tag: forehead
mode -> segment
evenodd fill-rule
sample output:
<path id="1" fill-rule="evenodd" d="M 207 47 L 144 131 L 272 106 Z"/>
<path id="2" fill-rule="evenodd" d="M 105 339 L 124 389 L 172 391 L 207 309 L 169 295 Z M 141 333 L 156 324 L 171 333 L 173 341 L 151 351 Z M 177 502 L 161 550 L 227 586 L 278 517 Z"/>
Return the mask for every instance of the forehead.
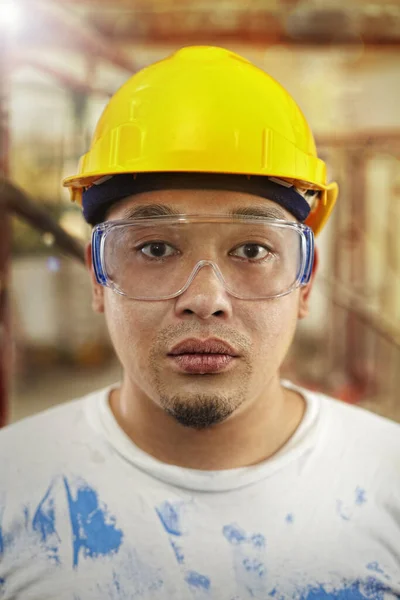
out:
<path id="1" fill-rule="evenodd" d="M 295 217 L 285 209 L 273 201 L 247 193 L 219 190 L 180 190 L 163 190 L 144 192 L 127 198 L 113 205 L 108 212 L 107 219 L 111 220 L 144 217 L 148 217 L 165 214 L 216 215 L 228 215 L 236 214 L 262 216 L 290 221 L 296 221 Z"/>

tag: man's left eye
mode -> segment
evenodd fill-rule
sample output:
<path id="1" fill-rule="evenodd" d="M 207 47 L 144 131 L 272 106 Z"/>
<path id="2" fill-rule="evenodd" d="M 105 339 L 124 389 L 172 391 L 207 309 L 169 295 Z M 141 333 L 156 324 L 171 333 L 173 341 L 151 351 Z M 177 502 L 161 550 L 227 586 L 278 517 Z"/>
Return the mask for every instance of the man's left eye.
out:
<path id="1" fill-rule="evenodd" d="M 262 259 L 266 257 L 270 254 L 270 250 L 264 246 L 257 244 L 244 244 L 231 252 L 232 255 L 249 260 Z"/>

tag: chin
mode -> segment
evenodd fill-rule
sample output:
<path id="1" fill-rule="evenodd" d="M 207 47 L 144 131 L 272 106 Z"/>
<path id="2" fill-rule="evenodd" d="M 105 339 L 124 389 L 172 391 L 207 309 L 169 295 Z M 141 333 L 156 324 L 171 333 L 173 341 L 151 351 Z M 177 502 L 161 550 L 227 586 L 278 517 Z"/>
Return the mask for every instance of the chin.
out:
<path id="1" fill-rule="evenodd" d="M 238 398 L 234 399 L 218 395 L 207 395 L 203 393 L 189 397 L 175 396 L 167 398 L 164 397 L 160 399 L 160 404 L 164 408 L 165 412 L 183 426 L 197 430 L 204 430 L 221 423 L 229 418 L 242 402 Z"/>

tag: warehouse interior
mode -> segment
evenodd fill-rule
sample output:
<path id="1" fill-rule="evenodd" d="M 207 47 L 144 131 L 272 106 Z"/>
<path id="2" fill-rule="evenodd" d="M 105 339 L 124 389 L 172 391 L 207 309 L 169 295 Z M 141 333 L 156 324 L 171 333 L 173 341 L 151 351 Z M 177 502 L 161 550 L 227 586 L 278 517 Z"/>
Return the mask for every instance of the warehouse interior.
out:
<path id="1" fill-rule="evenodd" d="M 300 324 L 282 376 L 400 422 L 400 237 L 398 231 L 400 220 L 400 2 L 396 0 L 219 0 L 40 0 L 2 0 L 0 7 L 0 284 L 0 374 L 1 424 L 14 421 L 118 380 L 121 370 L 114 355 L 102 317 L 92 312 L 89 280 L 82 261 L 83 249 L 91 230 L 61 184 L 63 178 L 75 172 L 79 157 L 87 150 L 96 123 L 110 96 L 137 70 L 187 45 L 216 45 L 238 52 L 277 79 L 296 99 L 314 133 L 320 156 L 329 164 L 329 179 L 339 181 L 340 194 L 332 219 L 319 238 L 320 268 L 312 298 L 310 316 Z"/>

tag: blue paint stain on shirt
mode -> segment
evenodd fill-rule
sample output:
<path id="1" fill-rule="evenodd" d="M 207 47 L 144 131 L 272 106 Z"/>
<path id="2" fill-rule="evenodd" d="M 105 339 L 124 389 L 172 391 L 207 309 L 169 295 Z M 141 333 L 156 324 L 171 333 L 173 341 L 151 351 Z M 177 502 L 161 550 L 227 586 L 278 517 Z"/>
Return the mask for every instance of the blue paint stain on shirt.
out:
<path id="1" fill-rule="evenodd" d="M 66 478 L 64 478 L 64 483 L 67 495 L 73 536 L 73 565 L 75 569 L 78 564 L 80 550 L 82 550 L 85 557 L 97 558 L 100 555 L 110 555 L 118 552 L 122 542 L 123 534 L 121 530 L 116 528 L 115 518 L 110 515 L 106 507 L 101 508 L 98 496 L 95 490 L 90 487 L 86 482 L 80 481 L 75 498 L 73 498 L 70 486 Z"/>
<path id="2" fill-rule="evenodd" d="M 343 502 L 341 500 L 337 500 L 336 507 L 337 508 L 337 512 L 342 519 L 346 521 L 350 521 L 350 516 L 348 512 L 343 506 Z"/>
<path id="3" fill-rule="evenodd" d="M 266 544 L 265 538 L 262 534 L 258 533 L 257 534 L 253 534 L 251 537 L 251 541 L 254 547 L 257 548 L 264 548 Z"/>
<path id="4" fill-rule="evenodd" d="M 232 547 L 232 556 L 233 568 L 238 589 L 241 593 L 240 597 L 253 598 L 266 598 L 267 594 L 266 581 L 267 569 L 264 563 L 266 556 L 266 538 L 260 533 L 249 533 L 244 530 L 234 523 L 223 527 L 223 535 Z"/>
<path id="5" fill-rule="evenodd" d="M 296 599 L 303 600 L 384 600 L 384 593 L 391 590 L 373 578 L 368 578 L 366 582 L 355 581 L 351 583 L 343 582 L 343 586 L 339 588 L 331 590 L 327 590 L 322 584 L 314 587 L 309 587 L 302 592 L 300 596 L 296 595 Z"/>
<path id="6" fill-rule="evenodd" d="M 155 509 L 162 523 L 164 528 L 167 533 L 176 536 L 181 536 L 182 534 L 180 523 L 180 517 L 178 509 L 178 506 L 167 501 Z"/>
<path id="7" fill-rule="evenodd" d="M 32 521 L 33 530 L 39 533 L 42 542 L 46 542 L 51 535 L 56 534 L 55 522 L 54 499 L 50 497 L 52 486 L 51 484 L 37 508 Z M 24 510 L 25 522 L 27 513 Z"/>
<path id="8" fill-rule="evenodd" d="M 384 600 L 386 592 L 392 595 L 393 590 L 374 577 L 367 577 L 367 581 L 364 585 L 366 596 L 375 600 Z"/>
<path id="9" fill-rule="evenodd" d="M 292 524 L 294 520 L 293 514 L 290 513 L 286 515 L 285 520 L 287 523 Z"/>
<path id="10" fill-rule="evenodd" d="M 210 579 L 207 577 L 197 572 L 193 571 L 189 571 L 185 577 L 185 581 L 190 585 L 194 587 L 199 588 L 206 590 L 209 590 L 210 586 Z"/>
<path id="11" fill-rule="evenodd" d="M 0 586 L 6 585 L 5 584 L 5 579 L 1 577 L 0 578 Z"/>
<path id="12" fill-rule="evenodd" d="M 5 507 L 1 505 L 0 506 L 0 556 L 4 553 L 5 545 L 4 539 L 2 526 L 3 516 L 4 511 Z"/>
<path id="13" fill-rule="evenodd" d="M 366 567 L 367 569 L 378 573 L 384 574 L 384 572 L 380 567 L 377 561 L 367 564 Z"/>
<path id="14" fill-rule="evenodd" d="M 242 543 L 246 541 L 247 537 L 244 531 L 240 527 L 235 524 L 232 524 L 223 526 L 223 535 L 231 545 L 237 545 Z"/>
<path id="15" fill-rule="evenodd" d="M 366 491 L 358 486 L 355 491 L 356 497 L 355 501 L 357 505 L 361 505 L 367 502 L 366 495 Z"/>
<path id="16" fill-rule="evenodd" d="M 264 564 L 258 560 L 253 558 L 249 558 L 247 557 L 243 559 L 243 565 L 246 571 L 254 573 L 259 577 L 262 577 L 266 572 L 266 570 Z"/>
<path id="17" fill-rule="evenodd" d="M 116 573 L 113 570 L 113 584 L 118 592 L 122 591 L 121 590 L 121 585 L 118 577 Z"/>
<path id="18" fill-rule="evenodd" d="M 386 580 L 391 581 L 391 577 L 387 574 L 377 561 L 374 561 L 366 565 L 366 568 L 371 571 L 375 572 L 382 575 Z"/>
<path id="19" fill-rule="evenodd" d="M 185 559 L 184 560 L 184 555 L 181 547 L 177 545 L 174 541 L 171 541 L 171 545 L 174 551 L 175 555 L 176 558 L 179 564 L 183 564 Z"/>
<path id="20" fill-rule="evenodd" d="M 55 520 L 55 514 L 54 499 L 51 494 L 52 494 L 53 483 L 51 484 L 39 504 L 34 514 L 32 521 L 32 528 L 39 534 L 41 542 L 45 546 L 49 559 L 53 561 L 57 564 L 60 564 L 59 553 L 59 544 L 61 541 L 56 529 Z M 25 505 L 23 509 L 25 524 L 26 528 L 29 521 L 29 510 Z"/>
<path id="21" fill-rule="evenodd" d="M 28 506 L 23 505 L 23 511 L 25 528 L 27 529 L 29 524 L 30 519 L 30 515 Z"/>

